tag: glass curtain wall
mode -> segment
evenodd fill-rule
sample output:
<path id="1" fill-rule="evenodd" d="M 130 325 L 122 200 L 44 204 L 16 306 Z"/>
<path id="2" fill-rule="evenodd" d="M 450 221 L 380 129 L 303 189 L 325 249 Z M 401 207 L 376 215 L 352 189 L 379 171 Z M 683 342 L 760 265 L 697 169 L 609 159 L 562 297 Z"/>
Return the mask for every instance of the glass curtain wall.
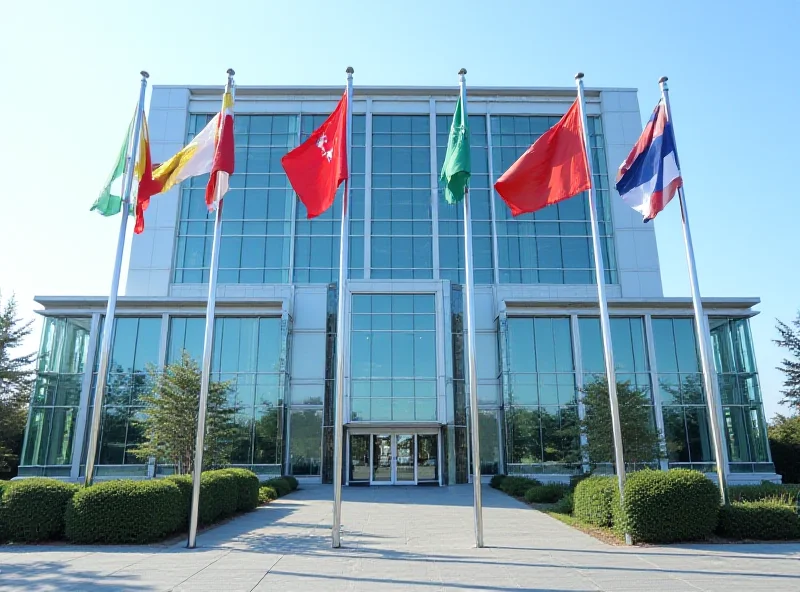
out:
<path id="1" fill-rule="evenodd" d="M 708 419 L 704 385 L 693 318 L 653 318 L 652 323 L 658 375 L 658 385 L 663 413 L 667 453 L 670 465 L 686 466 L 706 471 L 713 471 L 715 460 Z"/>
<path id="2" fill-rule="evenodd" d="M 298 200 L 296 213 L 294 283 L 326 283 L 338 281 L 340 247 L 341 213 L 344 185 L 342 184 L 330 209 L 312 220 L 308 220 L 306 207 Z M 349 206 L 350 210 L 349 275 L 350 279 L 362 279 L 364 275 L 364 226 L 365 212 L 364 208 L 365 190 L 365 136 L 366 115 L 353 115 L 351 178 L 352 186 Z M 300 142 L 304 141 L 327 119 L 328 115 L 310 115 L 302 114 Z"/>
<path id="3" fill-rule="evenodd" d="M 280 472 L 283 457 L 285 385 L 285 331 L 281 317 L 218 317 L 215 323 L 215 337 L 212 358 L 212 380 L 231 383 L 227 404 L 235 409 L 233 443 L 231 464 L 248 466 L 260 473 Z M 185 350 L 197 361 L 201 361 L 205 320 L 201 317 L 172 317 L 170 321 L 170 329 L 167 362 L 180 360 L 181 351 Z"/>
<path id="4" fill-rule="evenodd" d="M 769 461 L 766 425 L 763 412 L 763 406 L 750 333 L 748 319 L 735 318 L 709 319 L 715 363 L 722 403 L 729 460 L 732 472 L 771 472 L 775 469 Z"/>
<path id="5" fill-rule="evenodd" d="M 433 279 L 431 191 L 430 119 L 429 115 L 373 115 L 372 120 L 372 168 L 371 278 L 376 279 Z"/>
<path id="6" fill-rule="evenodd" d="M 91 328 L 91 318 L 46 317 L 44 325 L 37 364 L 37 375 L 30 405 L 30 417 L 21 461 L 21 465 L 70 465 L 72 458 L 73 442 Z"/>
<path id="7" fill-rule="evenodd" d="M 351 421 L 435 421 L 437 417 L 436 402 L 436 359 L 435 296 L 430 294 L 416 294 L 373 295 L 353 294 L 352 299 L 351 374 Z"/>
<path id="8" fill-rule="evenodd" d="M 573 356 L 570 321 L 568 317 L 507 318 L 507 368 L 504 373 L 508 386 L 505 390 L 505 417 L 507 472 L 528 474 L 545 473 L 571 474 L 579 472 L 581 460 L 579 436 L 575 370 Z"/>
<path id="9" fill-rule="evenodd" d="M 150 392 L 153 383 L 148 370 L 157 367 L 159 360 L 159 346 L 162 317 L 116 317 L 103 408 L 97 461 L 98 475 L 124 472 L 141 473 L 144 462 L 129 452 L 143 441 L 142 427 L 139 422 L 144 417 L 141 396 Z M 95 360 L 89 409 L 87 417 L 89 421 L 92 416 L 100 353 L 99 346 Z M 118 467 L 103 470 L 102 465 L 133 465 L 130 470 Z M 103 333 L 101 325 L 98 337 Z M 89 429 L 85 435 L 88 441 Z M 84 455 L 87 449 L 85 444 Z"/>
<path id="10" fill-rule="evenodd" d="M 508 207 L 499 196 L 495 196 L 500 283 L 531 284 L 595 284 L 588 199 L 587 193 L 583 194 L 531 214 L 526 214 L 513 218 Z M 492 147 L 492 162 L 494 178 L 499 178 L 536 139 L 559 121 L 560 117 L 491 115 Z M 594 181 L 598 199 L 598 215 L 606 274 L 605 283 L 617 283 L 616 264 L 612 238 L 613 228 L 610 211 L 609 188 L 603 131 L 600 117 L 588 117 L 588 124 L 593 161 Z"/>

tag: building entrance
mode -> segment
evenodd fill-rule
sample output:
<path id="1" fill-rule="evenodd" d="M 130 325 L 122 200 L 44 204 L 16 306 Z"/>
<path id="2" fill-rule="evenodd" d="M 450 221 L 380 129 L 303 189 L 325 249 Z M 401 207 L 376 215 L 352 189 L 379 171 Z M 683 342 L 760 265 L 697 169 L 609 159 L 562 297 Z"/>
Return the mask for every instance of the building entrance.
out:
<path id="1" fill-rule="evenodd" d="M 393 485 L 439 484 L 440 460 L 438 433 L 414 433 L 410 431 L 398 432 L 392 433 L 350 433 L 349 438 L 348 469 L 348 484 Z"/>

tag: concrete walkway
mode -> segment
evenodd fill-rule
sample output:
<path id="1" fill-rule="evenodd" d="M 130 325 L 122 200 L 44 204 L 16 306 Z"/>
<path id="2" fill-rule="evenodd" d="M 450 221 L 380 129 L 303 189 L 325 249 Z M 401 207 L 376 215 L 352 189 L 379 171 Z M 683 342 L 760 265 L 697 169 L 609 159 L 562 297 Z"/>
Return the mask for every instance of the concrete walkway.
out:
<path id="1" fill-rule="evenodd" d="M 472 487 L 467 485 L 447 488 L 345 488 L 343 549 L 330 549 L 331 488 L 313 485 L 261 509 L 199 535 L 197 550 L 186 550 L 183 545 L 134 547 L 50 546 L 0 546 L 0 590 L 51 591 L 236 591 L 461 590 L 484 591 L 498 590 L 719 591 L 800 591 L 800 544 L 750 545 L 704 545 L 634 548 L 610 546 L 574 530 L 489 488 L 484 488 L 485 549 L 473 549 Z"/>

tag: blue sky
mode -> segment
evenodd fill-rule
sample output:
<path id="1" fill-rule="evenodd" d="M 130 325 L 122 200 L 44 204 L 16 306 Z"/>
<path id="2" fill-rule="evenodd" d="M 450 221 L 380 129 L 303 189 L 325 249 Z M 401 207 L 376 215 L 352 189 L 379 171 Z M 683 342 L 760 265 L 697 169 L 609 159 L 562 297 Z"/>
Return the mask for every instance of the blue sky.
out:
<path id="1" fill-rule="evenodd" d="M 0 288 L 5 296 L 15 290 L 23 316 L 33 319 L 33 295 L 108 294 L 118 222 L 88 212 L 112 165 L 137 97 L 140 69 L 148 69 L 153 84 L 224 84 L 226 68 L 236 68 L 238 84 L 343 84 L 345 66 L 355 67 L 355 84 L 456 85 L 458 68 L 467 67 L 469 85 L 571 86 L 575 71 L 585 71 L 587 86 L 638 87 L 641 113 L 646 119 L 658 99 L 658 77 L 669 75 L 674 120 L 689 205 L 701 289 L 704 296 L 760 296 L 762 301 L 752 325 L 768 418 L 778 411 L 781 351 L 773 344 L 775 317 L 789 321 L 800 307 L 800 278 L 796 265 L 800 195 L 796 184 L 799 92 L 792 72 L 800 52 L 800 3 L 789 0 L 645 3 L 640 2 L 518 1 L 294 1 L 57 2 L 8 4 L 0 24 L 0 55 L 5 56 L 0 108 L 4 118 L 0 160 L 4 188 L 0 213 Z M 665 296 L 689 296 L 678 206 L 674 202 L 655 220 Z M 36 348 L 38 334 L 29 341 Z"/>

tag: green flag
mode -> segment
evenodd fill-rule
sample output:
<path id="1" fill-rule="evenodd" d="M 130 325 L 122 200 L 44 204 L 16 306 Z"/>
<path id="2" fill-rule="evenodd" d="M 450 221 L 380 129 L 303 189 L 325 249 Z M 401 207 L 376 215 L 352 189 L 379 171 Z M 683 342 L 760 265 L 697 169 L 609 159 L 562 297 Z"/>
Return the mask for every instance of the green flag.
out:
<path id="1" fill-rule="evenodd" d="M 121 183 L 114 183 L 122 177 L 125 170 L 126 161 L 129 155 L 129 144 L 133 122 L 132 120 L 119 153 L 115 166 L 99 196 L 90 209 L 90 211 L 95 210 L 103 216 L 110 216 L 118 214 L 121 210 L 122 204 L 122 190 Z"/>
<path id="2" fill-rule="evenodd" d="M 469 129 L 466 117 L 463 117 L 462 109 L 463 109 L 461 97 L 459 96 L 452 122 L 446 154 L 440 177 L 445 184 L 445 196 L 448 203 L 454 204 L 463 201 L 471 173 L 471 164 L 469 134 Z"/>

